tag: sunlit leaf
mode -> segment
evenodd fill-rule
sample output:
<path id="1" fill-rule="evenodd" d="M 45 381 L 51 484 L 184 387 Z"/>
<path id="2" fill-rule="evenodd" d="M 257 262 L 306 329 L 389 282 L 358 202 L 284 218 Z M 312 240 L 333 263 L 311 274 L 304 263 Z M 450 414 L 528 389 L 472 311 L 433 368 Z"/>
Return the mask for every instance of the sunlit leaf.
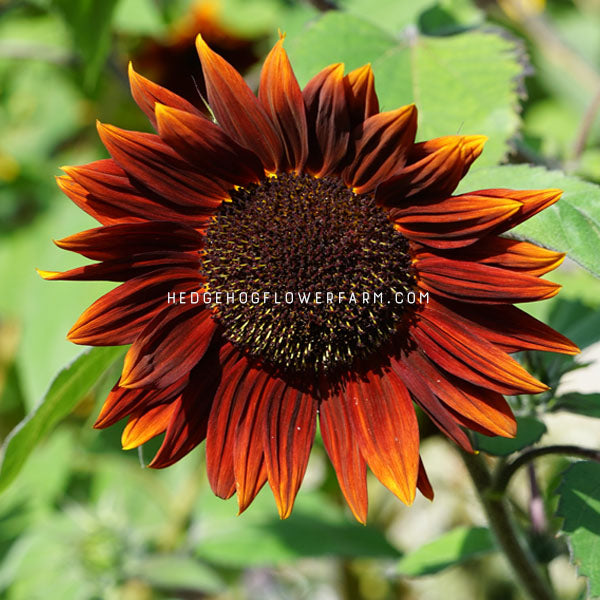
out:
<path id="1" fill-rule="evenodd" d="M 491 533 L 486 527 L 459 527 L 407 554 L 400 561 L 397 568 L 399 573 L 406 576 L 416 576 L 431 575 L 449 567 L 457 565 L 469 559 L 495 551 L 496 549 Z"/>
<path id="2" fill-rule="evenodd" d="M 0 491 L 6 488 L 16 477 L 39 440 L 54 428 L 57 423 L 68 415 L 112 364 L 124 354 L 125 350 L 121 347 L 104 347 L 88 350 L 57 375 L 39 406 L 22 421 L 9 435 L 0 450 Z"/>
<path id="3" fill-rule="evenodd" d="M 437 38 L 422 36 L 415 32 L 405 43 L 373 62 L 377 88 L 382 110 L 390 110 L 400 105 L 415 102 L 419 112 L 418 139 L 422 140 L 444 135 L 461 134 L 483 134 L 489 137 L 483 154 L 478 160 L 478 166 L 496 164 L 504 158 L 509 150 L 508 142 L 515 134 L 519 125 L 518 106 L 518 86 L 523 70 L 515 43 L 496 34 L 478 32 Z"/>
<path id="4" fill-rule="evenodd" d="M 589 591 L 591 597 L 600 596 L 600 464 L 589 461 L 580 461 L 571 466 L 566 472 L 558 491 L 560 498 L 557 514 L 565 519 L 561 530 L 566 534 L 571 550 L 571 560 L 578 568 L 579 573 L 589 578 Z"/>

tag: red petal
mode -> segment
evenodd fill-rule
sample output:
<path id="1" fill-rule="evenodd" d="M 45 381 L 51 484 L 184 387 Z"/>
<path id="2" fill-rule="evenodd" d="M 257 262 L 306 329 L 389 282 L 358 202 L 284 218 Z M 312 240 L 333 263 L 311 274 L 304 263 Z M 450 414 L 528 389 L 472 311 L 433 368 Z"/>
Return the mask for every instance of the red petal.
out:
<path id="1" fill-rule="evenodd" d="M 421 376 L 421 372 L 418 368 L 414 368 L 414 362 L 410 362 L 410 358 L 406 357 L 401 360 L 390 359 L 391 366 L 406 386 L 417 403 L 427 414 L 438 428 L 458 445 L 468 452 L 473 450 L 469 439 L 463 430 L 459 428 L 452 416 L 442 403 L 435 396 L 433 387 L 427 379 Z"/>
<path id="2" fill-rule="evenodd" d="M 286 53 L 283 47 L 283 39 L 279 39 L 265 60 L 261 75 L 259 91 L 259 98 L 266 112 L 274 124 L 283 142 L 286 158 L 285 163 L 278 166 L 280 171 L 289 168 L 299 171 L 302 170 L 308 155 L 308 140 L 306 114 L 302 94 Z"/>
<path id="3" fill-rule="evenodd" d="M 417 112 L 414 104 L 391 111 L 377 114 L 369 118 L 359 127 L 360 137 L 356 142 L 356 149 L 352 164 L 345 170 L 343 176 L 346 183 L 353 188 L 356 193 L 371 193 L 379 183 L 387 179 L 405 165 L 407 156 L 413 144 L 417 127 Z"/>
<path id="4" fill-rule="evenodd" d="M 175 403 L 169 403 L 158 405 L 148 409 L 144 407 L 132 414 L 126 427 L 123 432 L 121 440 L 123 449 L 127 450 L 135 448 L 145 443 L 154 437 L 162 433 L 166 430 L 174 411 Z"/>
<path id="5" fill-rule="evenodd" d="M 434 497 L 434 492 L 429 480 L 421 459 L 419 459 L 419 469 L 417 483 L 417 487 L 426 498 L 432 501 Z"/>
<path id="6" fill-rule="evenodd" d="M 200 275 L 197 270 L 168 267 L 127 281 L 95 301 L 80 317 L 68 333 L 68 339 L 74 343 L 79 344 L 98 346 L 123 345 L 132 343 L 147 324 L 159 313 L 164 310 L 168 300 L 167 294 L 171 292 L 197 291 L 201 283 Z"/>
<path id="7" fill-rule="evenodd" d="M 515 306 L 490 306 L 480 307 L 458 303 L 449 303 L 452 319 L 463 323 L 469 330 L 492 343 L 505 352 L 513 352 L 525 350 L 541 350 L 573 355 L 579 353 L 578 347 L 565 337 L 540 321 Z"/>
<path id="8" fill-rule="evenodd" d="M 167 428 L 163 443 L 149 466 L 153 468 L 166 468 L 181 459 L 205 439 L 212 402 L 221 377 L 221 366 L 219 360 L 219 344 L 213 344 L 205 354 L 203 358 L 191 374 L 189 384 L 181 395 L 174 403 L 173 416 Z"/>
<path id="9" fill-rule="evenodd" d="M 137 410 L 143 408 L 149 408 L 159 404 L 164 404 L 173 400 L 178 396 L 185 387 L 189 378 L 187 376 L 164 389 L 159 390 L 149 389 L 129 389 L 120 387 L 118 381 L 109 394 L 94 425 L 94 428 L 101 429 L 108 427 Z"/>
<path id="10" fill-rule="evenodd" d="M 235 141 L 254 152 L 262 161 L 267 170 L 275 172 L 284 157 L 282 143 L 272 123 L 259 102 L 238 72 L 228 63 L 208 47 L 200 35 L 197 36 L 196 44 L 202 65 L 205 79 L 209 103 L 219 124 Z"/>
<path id="11" fill-rule="evenodd" d="M 471 247 L 464 256 L 468 260 L 474 260 L 480 263 L 510 269 L 517 272 L 522 272 L 534 276 L 540 276 L 558 267 L 563 261 L 567 254 L 552 251 L 527 242 L 493 236 Z M 464 258 L 461 254 L 457 253 L 456 258 Z"/>
<path id="12" fill-rule="evenodd" d="M 236 428 L 244 411 L 249 393 L 252 389 L 248 385 L 248 380 L 244 376 L 247 370 L 247 361 L 235 353 L 234 357 L 223 368 L 223 374 L 221 383 L 215 395 L 208 423 L 206 447 L 207 476 L 213 492 L 219 497 L 228 498 L 235 492 L 236 488 L 234 473 L 234 460 L 233 451 Z"/>
<path id="13" fill-rule="evenodd" d="M 341 490 L 353 514 L 358 521 L 365 524 L 367 518 L 368 500 L 366 480 L 366 463 L 361 454 L 354 438 L 344 398 L 334 393 L 319 404 L 320 428 L 325 448 L 334 467 Z"/>
<path id="14" fill-rule="evenodd" d="M 148 323 L 126 354 L 123 368 L 121 386 L 130 388 L 147 387 L 166 387 L 190 371 L 201 360 L 209 346 L 217 326 L 212 316 L 212 311 L 201 306 L 188 304 L 175 304 L 166 308 Z"/>
<path id="15" fill-rule="evenodd" d="M 72 235 L 54 242 L 58 247 L 78 253 L 93 260 L 106 260 L 122 258 L 135 254 L 148 253 L 161 250 L 168 251 L 188 251 L 201 249 L 204 244 L 204 237 L 196 230 L 185 225 L 171 222 L 150 221 L 141 223 L 128 223 L 105 226 L 89 230 Z"/>
<path id="16" fill-rule="evenodd" d="M 75 198 L 61 185 L 62 189 L 83 209 L 103 224 L 109 224 L 154 220 L 183 222 L 193 227 L 206 226 L 215 209 L 202 209 L 197 206 L 189 206 L 189 199 L 182 205 L 176 203 L 174 198 L 165 198 L 148 189 L 130 176 L 111 159 L 107 159 L 76 167 L 62 167 L 79 186 L 76 192 L 83 195 L 82 199 Z M 59 178 L 59 184 L 63 178 Z"/>
<path id="17" fill-rule="evenodd" d="M 263 370 L 251 368 L 246 375 L 247 384 L 251 389 L 242 415 L 235 431 L 234 444 L 234 471 L 239 509 L 239 513 L 244 512 L 267 480 L 267 472 L 264 458 L 263 441 L 263 434 L 267 418 L 267 412 L 272 394 L 280 394 L 284 384 L 281 380 L 272 378 Z"/>
<path id="18" fill-rule="evenodd" d="M 419 434 L 417 418 L 408 392 L 399 378 L 389 371 L 379 373 L 371 371 L 367 373 L 364 380 L 349 381 L 345 386 L 344 395 L 353 429 L 362 454 L 376 477 L 401 500 L 410 505 L 414 499 L 418 474 L 419 456 Z"/>
<path id="19" fill-rule="evenodd" d="M 522 203 L 508 197 L 495 198 L 483 195 L 465 194 L 441 200 L 426 202 L 415 202 L 390 210 L 390 218 L 402 234 L 409 238 L 431 247 L 446 249 L 467 246 L 476 242 L 503 223 L 522 208 Z"/>
<path id="20" fill-rule="evenodd" d="M 305 473 L 315 433 L 317 409 L 317 402 L 312 396 L 292 387 L 286 387 L 279 393 L 271 393 L 263 439 L 265 460 L 269 484 L 273 492 L 281 519 L 287 518 L 291 513 L 295 498 Z"/>
<path id="21" fill-rule="evenodd" d="M 208 172 L 204 174 L 198 172 L 199 165 L 193 166 L 186 162 L 156 135 L 125 130 L 109 125 L 98 123 L 98 131 L 102 141 L 114 159 L 120 166 L 154 192 L 179 204 L 196 209 L 198 213 L 214 212 L 227 196 L 226 189 L 212 181 Z"/>
<path id="22" fill-rule="evenodd" d="M 454 190 L 473 162 L 479 155 L 487 138 L 483 136 L 447 136 L 420 143 L 415 145 L 411 157 L 411 162 L 395 176 L 380 185 L 377 190 L 376 199 L 382 205 L 391 207 L 400 205 L 408 198 L 419 196 L 449 196 Z"/>
<path id="23" fill-rule="evenodd" d="M 498 393 L 473 385 L 441 371 L 430 362 L 422 353 L 417 351 L 409 353 L 403 360 L 414 372 L 419 373 L 422 379 L 428 383 L 431 390 L 443 403 L 444 407 L 449 411 L 453 410 L 468 417 L 477 423 L 487 428 L 495 434 L 507 437 L 513 437 L 516 430 L 516 422 L 511 410 L 503 396 Z"/>
<path id="24" fill-rule="evenodd" d="M 127 258 L 121 258 L 83 266 L 63 272 L 37 271 L 45 280 L 114 281 L 122 282 L 139 276 L 148 274 L 157 269 L 170 267 L 179 268 L 199 269 L 201 265 L 199 253 L 171 252 L 164 251 L 133 255 Z"/>
<path id="25" fill-rule="evenodd" d="M 522 203 L 522 209 L 506 222 L 499 232 L 506 231 L 512 228 L 552 205 L 559 200 L 563 192 L 559 189 L 531 190 L 520 191 L 499 188 L 501 189 L 489 189 L 478 191 L 473 193 L 486 195 L 492 197 L 510 197 Z"/>
<path id="26" fill-rule="evenodd" d="M 255 154 L 235 142 L 217 125 L 196 115 L 157 104 L 156 109 L 157 126 L 160 137 L 182 157 L 193 164 L 201 164 L 204 172 L 209 173 L 215 179 L 220 179 L 226 189 L 253 182 L 258 182 L 265 174 L 261 163 Z"/>
<path id="27" fill-rule="evenodd" d="M 350 122 L 342 64 L 335 64 L 327 67 L 310 80 L 303 91 L 303 95 L 306 108 L 309 134 L 309 158 L 308 169 L 318 176 L 324 176 L 332 173 L 344 166 L 342 163 L 347 154 L 350 141 Z"/>
<path id="28" fill-rule="evenodd" d="M 156 130 L 157 126 L 155 115 L 155 103 L 159 103 L 174 108 L 196 115 L 201 118 L 205 118 L 203 114 L 194 106 L 186 100 L 174 93 L 147 79 L 135 72 L 130 61 L 128 71 L 129 79 L 132 96 L 138 105 L 147 116 Z"/>
<path id="29" fill-rule="evenodd" d="M 420 318 L 418 323 L 411 331 L 411 336 L 421 347 L 429 358 L 448 372 L 474 384 L 505 394 L 538 393 L 549 388 L 531 376 L 512 358 L 485 340 L 477 337 L 467 330 L 449 321 L 447 315 L 436 311 L 432 306 L 428 306 L 419 314 Z"/>
<path id="30" fill-rule="evenodd" d="M 352 129 L 370 117 L 379 113 L 379 105 L 377 96 L 375 90 L 373 72 L 370 65 L 366 65 L 350 72 L 345 77 L 348 93 L 348 103 L 350 114 L 351 125 Z"/>
<path id="31" fill-rule="evenodd" d="M 515 303 L 540 300 L 550 298 L 557 294 L 561 286 L 552 282 L 509 269 L 471 262 L 450 259 L 421 251 L 415 256 L 419 285 L 424 288 L 449 299 L 475 303 Z"/>

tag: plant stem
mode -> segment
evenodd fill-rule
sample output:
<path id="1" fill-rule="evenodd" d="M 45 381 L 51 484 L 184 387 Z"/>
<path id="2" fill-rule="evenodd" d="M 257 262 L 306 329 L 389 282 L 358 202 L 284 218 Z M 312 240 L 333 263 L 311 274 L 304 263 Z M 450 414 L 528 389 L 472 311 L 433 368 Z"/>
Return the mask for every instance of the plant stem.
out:
<path id="1" fill-rule="evenodd" d="M 493 493 L 493 481 L 492 476 L 483 459 L 480 455 L 474 455 L 462 452 L 462 458 L 469 472 L 488 519 L 490 527 L 500 548 L 504 553 L 512 568 L 517 579 L 533 600 L 554 600 L 554 595 L 548 583 L 544 578 L 534 557 L 522 540 L 520 536 L 506 500 L 502 495 Z"/>
<path id="2" fill-rule="evenodd" d="M 519 468 L 539 457 L 551 454 L 576 456 L 600 462 L 600 450 L 585 448 L 574 445 L 552 445 L 543 447 L 531 449 L 524 452 L 517 457 L 500 468 L 491 489 L 493 493 L 500 495 L 504 493 L 512 477 Z"/>

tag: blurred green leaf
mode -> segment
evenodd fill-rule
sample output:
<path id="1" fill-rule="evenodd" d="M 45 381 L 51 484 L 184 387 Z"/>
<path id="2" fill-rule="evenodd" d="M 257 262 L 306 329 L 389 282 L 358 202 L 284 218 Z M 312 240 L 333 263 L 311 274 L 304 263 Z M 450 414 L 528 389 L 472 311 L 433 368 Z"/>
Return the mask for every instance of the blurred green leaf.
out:
<path id="1" fill-rule="evenodd" d="M 589 592 L 591 597 L 600 596 L 600 464 L 589 461 L 580 461 L 572 465 L 566 472 L 558 491 L 560 499 L 557 511 L 557 515 L 564 518 L 562 530 L 567 536 L 571 550 L 571 560 L 578 568 L 579 573 L 589 578 Z"/>
<path id="2" fill-rule="evenodd" d="M 153 0 L 119 0 L 115 11 L 113 23 L 113 29 L 120 32 L 130 34 L 157 36 L 158 37 L 165 34 L 167 30 L 166 24 L 156 4 Z"/>
<path id="3" fill-rule="evenodd" d="M 526 416 L 524 417 L 517 417 L 517 434 L 515 438 L 489 437 L 475 432 L 476 443 L 479 450 L 498 456 L 506 456 L 512 453 L 520 450 L 538 441 L 546 431 L 546 426 L 537 419 L 533 417 Z"/>
<path id="4" fill-rule="evenodd" d="M 37 408 L 24 419 L 9 435 L 0 450 L 0 491 L 6 488 L 16 477 L 39 440 L 56 426 L 58 422 L 69 414 L 111 365 L 125 353 L 122 347 L 93 348 L 84 353 L 69 366 L 62 370 L 53 381 L 47 393 Z"/>
<path id="5" fill-rule="evenodd" d="M 557 171 L 549 171 L 541 167 L 532 167 L 525 165 L 508 165 L 484 169 L 473 169 L 462 181 L 457 189 L 457 193 L 489 188 L 537 189 L 554 188 L 562 189 L 564 193 L 560 201 L 542 212 L 511 230 L 511 235 L 520 239 L 526 239 L 552 249 L 568 253 L 569 257 L 598 277 L 600 277 L 600 187 Z"/>
<path id="6" fill-rule="evenodd" d="M 398 558 L 398 553 L 386 540 L 383 534 L 369 525 L 363 526 L 346 518 L 340 509 L 320 493 L 300 493 L 292 517 L 283 521 L 279 519 L 269 491 L 265 489 L 255 500 L 243 517 L 232 519 L 233 506 L 213 496 L 209 491 L 201 499 L 198 529 L 201 535 L 197 547 L 197 556 L 220 565 L 241 567 L 255 565 L 283 564 L 304 557 L 338 556 L 347 557 L 383 557 Z"/>
<path id="7" fill-rule="evenodd" d="M 294 70 L 300 85 L 304 86 L 312 76 L 329 64 L 343 62 L 347 71 L 357 68 L 373 61 L 394 47 L 396 42 L 391 35 L 374 25 L 352 15 L 330 11 L 315 22 L 302 34 L 291 40 L 287 47 Z"/>
<path id="8" fill-rule="evenodd" d="M 339 5 L 346 11 L 370 22 L 393 34 L 399 34 L 407 27 L 418 25 L 422 32 L 441 34 L 454 31 L 458 28 L 479 24 L 483 18 L 482 14 L 470 0 L 414 0 L 410 2 L 400 2 L 396 0 L 379 0 L 375 3 L 371 0 L 342 0 Z"/>
<path id="9" fill-rule="evenodd" d="M 407 554 L 400 560 L 397 569 L 400 574 L 413 577 L 433 574 L 452 566 L 458 565 L 469 559 L 495 551 L 496 549 L 491 533 L 486 527 L 459 527 Z"/>
<path id="10" fill-rule="evenodd" d="M 590 417 L 600 418 L 600 393 L 581 394 L 583 393 L 572 392 L 559 396 L 552 408 L 553 412 L 562 410 Z"/>
<path id="11" fill-rule="evenodd" d="M 103 65 L 110 51 L 111 39 L 111 25 L 114 10 L 119 0 L 53 0 L 53 4 L 70 28 L 75 50 L 80 54 L 83 62 L 83 85 L 89 91 L 95 87 Z"/>
<path id="12" fill-rule="evenodd" d="M 187 556 L 169 555 L 151 555 L 127 569 L 127 574 L 132 577 L 140 578 L 152 585 L 161 589 L 179 591 L 188 590 L 198 595 L 216 594 L 224 589 L 224 583 L 214 570 L 199 561 Z"/>
<path id="13" fill-rule="evenodd" d="M 518 86 L 523 70 L 516 44 L 496 34 L 477 32 L 441 38 L 422 37 L 415 32 L 408 41 L 383 57 L 372 59 L 378 93 L 382 110 L 389 110 L 404 104 L 415 103 L 419 112 L 418 139 L 422 140 L 444 135 L 461 134 L 483 134 L 489 137 L 484 153 L 478 160 L 478 165 L 490 165 L 499 163 L 509 151 L 508 141 L 515 135 L 520 122 L 518 114 Z"/>
<path id="14" fill-rule="evenodd" d="M 414 102 L 419 110 L 419 139 L 455 134 L 484 134 L 490 136 L 485 151 L 479 161 L 480 165 L 496 164 L 504 158 L 508 151 L 508 140 L 515 135 L 520 121 L 518 115 L 518 88 L 523 69 L 516 44 L 496 34 L 479 32 L 440 38 L 421 36 L 415 29 L 408 32 L 405 41 L 399 44 L 388 32 L 351 14 L 330 11 L 289 44 L 288 50 L 299 82 L 303 85 L 322 68 L 332 63 L 343 62 L 347 71 L 369 63 L 373 65 L 377 90 L 382 110 L 389 110 Z"/>

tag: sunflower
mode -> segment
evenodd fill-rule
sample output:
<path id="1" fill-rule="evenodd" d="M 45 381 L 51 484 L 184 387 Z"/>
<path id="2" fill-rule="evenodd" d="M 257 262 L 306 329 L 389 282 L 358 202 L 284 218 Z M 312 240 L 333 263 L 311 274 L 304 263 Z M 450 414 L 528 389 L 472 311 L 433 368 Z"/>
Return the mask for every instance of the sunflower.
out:
<path id="1" fill-rule="evenodd" d="M 96 346 L 130 345 L 120 378 L 106 400 L 95 426 L 103 429 L 128 416 L 122 439 L 124 449 L 134 448 L 163 433 L 165 438 L 149 466 L 159 469 L 173 464 L 206 439 L 207 476 L 215 495 L 229 499 L 235 492 L 242 512 L 268 480 L 281 517 L 288 518 L 306 469 L 318 421 L 322 440 L 351 511 L 363 523 L 367 515 L 366 467 L 403 502 L 411 504 L 418 488 L 428 499 L 434 496 L 420 458 L 416 403 L 459 447 L 472 452 L 467 430 L 508 437 L 515 436 L 516 422 L 503 395 L 539 393 L 547 389 L 508 354 L 526 349 L 576 354 L 577 348 L 567 339 L 512 304 L 554 297 L 560 286 L 539 277 L 559 265 L 565 255 L 500 235 L 558 200 L 560 190 L 522 191 L 490 189 L 452 196 L 457 184 L 483 149 L 485 136 L 447 136 L 415 144 L 417 113 L 414 105 L 380 113 L 370 66 L 345 73 L 342 63 L 326 67 L 300 89 L 280 38 L 264 61 L 257 98 L 234 68 L 197 38 L 212 120 L 185 100 L 130 70 L 131 93 L 158 133 L 133 132 L 98 123 L 98 132 L 112 158 L 65 169 L 57 184 L 78 206 L 98 220 L 102 226 L 57 241 L 58 246 L 98 262 L 64 272 L 41 272 L 51 280 L 105 280 L 122 282 L 85 311 L 67 335 L 73 343 Z"/>

